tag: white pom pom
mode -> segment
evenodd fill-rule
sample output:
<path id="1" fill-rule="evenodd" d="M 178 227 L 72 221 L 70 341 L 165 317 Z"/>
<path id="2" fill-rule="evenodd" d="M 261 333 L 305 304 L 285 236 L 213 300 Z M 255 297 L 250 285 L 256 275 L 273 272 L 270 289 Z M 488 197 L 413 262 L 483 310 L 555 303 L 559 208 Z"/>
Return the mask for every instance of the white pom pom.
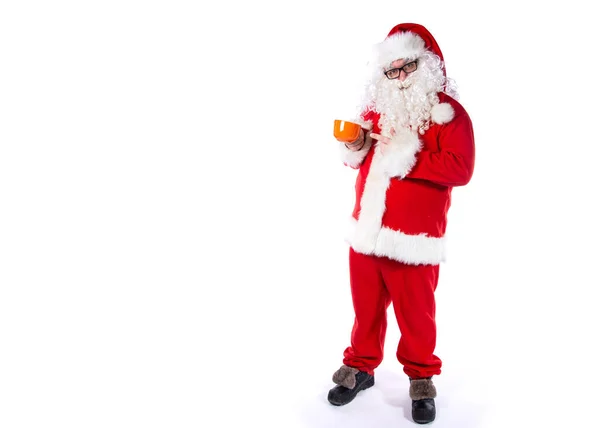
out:
<path id="1" fill-rule="evenodd" d="M 434 123 L 439 124 L 444 124 L 450 122 L 454 117 L 454 111 L 452 107 L 449 103 L 440 103 L 432 107 L 430 114 L 431 114 L 431 119 Z"/>

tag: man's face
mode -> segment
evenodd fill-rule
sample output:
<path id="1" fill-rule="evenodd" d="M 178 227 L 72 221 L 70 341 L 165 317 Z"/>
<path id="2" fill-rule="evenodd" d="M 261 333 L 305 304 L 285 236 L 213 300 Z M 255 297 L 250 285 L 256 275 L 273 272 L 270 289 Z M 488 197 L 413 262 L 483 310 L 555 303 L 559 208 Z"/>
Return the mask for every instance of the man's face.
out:
<path id="1" fill-rule="evenodd" d="M 386 71 L 386 74 L 389 79 L 396 79 L 402 82 L 413 72 L 417 69 L 417 60 L 397 59 L 391 63 L 389 67 Z"/>
<path id="2" fill-rule="evenodd" d="M 398 59 L 400 60 L 393 61 L 391 64 L 391 68 L 400 68 L 404 66 L 407 62 L 407 60 L 405 59 Z M 403 81 L 406 79 L 407 75 L 404 71 L 401 71 L 398 79 L 401 81 Z"/>

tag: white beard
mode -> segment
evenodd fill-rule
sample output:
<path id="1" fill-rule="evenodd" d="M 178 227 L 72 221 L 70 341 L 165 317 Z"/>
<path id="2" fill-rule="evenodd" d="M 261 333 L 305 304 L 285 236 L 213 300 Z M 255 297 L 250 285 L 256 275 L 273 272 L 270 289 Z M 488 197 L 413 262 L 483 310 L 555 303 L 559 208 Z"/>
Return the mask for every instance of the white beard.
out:
<path id="1" fill-rule="evenodd" d="M 381 114 L 380 126 L 383 136 L 391 136 L 393 133 L 392 129 L 397 129 L 405 127 L 409 127 L 414 131 L 422 133 L 429 128 L 431 119 L 430 109 L 439 102 L 437 95 L 437 85 L 424 77 L 418 70 L 403 81 L 382 79 L 376 85 L 374 101 L 375 110 Z"/>

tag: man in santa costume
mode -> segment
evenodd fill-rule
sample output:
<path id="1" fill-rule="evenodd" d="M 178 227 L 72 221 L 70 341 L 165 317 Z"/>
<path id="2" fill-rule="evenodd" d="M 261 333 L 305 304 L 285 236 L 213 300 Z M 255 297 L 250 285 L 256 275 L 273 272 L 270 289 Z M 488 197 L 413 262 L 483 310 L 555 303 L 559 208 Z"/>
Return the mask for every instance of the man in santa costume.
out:
<path id="1" fill-rule="evenodd" d="M 434 421 L 436 414 L 435 404 L 436 390 L 431 377 L 441 373 L 441 360 L 434 354 L 436 342 L 435 301 L 434 293 L 438 282 L 439 264 L 445 260 L 445 233 L 452 188 L 468 184 L 474 171 L 475 150 L 472 123 L 466 111 L 459 103 L 451 81 L 447 78 L 442 52 L 430 32 L 421 25 L 408 23 L 395 26 L 384 40 L 376 46 L 373 73 L 358 123 L 364 128 L 354 143 L 339 143 L 343 162 L 348 166 L 358 170 L 356 182 L 356 200 L 351 221 L 349 265 L 350 284 L 355 316 L 350 345 L 344 352 L 342 366 L 333 375 L 334 388 L 329 391 L 328 400 L 333 405 L 345 405 L 354 399 L 359 392 L 374 385 L 374 370 L 382 363 L 387 322 L 386 309 L 392 304 L 401 335 L 396 355 L 410 381 L 413 420 L 419 424 Z"/>

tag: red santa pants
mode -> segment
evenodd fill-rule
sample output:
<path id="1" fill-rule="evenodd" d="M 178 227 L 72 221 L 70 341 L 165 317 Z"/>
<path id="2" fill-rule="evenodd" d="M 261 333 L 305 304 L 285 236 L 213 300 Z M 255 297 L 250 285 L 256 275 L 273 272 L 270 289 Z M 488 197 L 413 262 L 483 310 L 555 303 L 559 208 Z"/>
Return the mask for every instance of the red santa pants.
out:
<path id="1" fill-rule="evenodd" d="M 411 378 L 422 378 L 441 374 L 441 361 L 434 353 L 436 340 L 435 305 L 434 293 L 438 282 L 439 265 L 408 265 L 383 257 L 370 256 L 358 253 L 350 248 L 350 283 L 355 316 L 351 337 L 351 345 L 344 352 L 343 364 L 372 374 L 383 360 L 385 334 L 387 326 L 386 310 L 392 302 L 401 335 L 396 354 L 398 360 L 403 366 L 404 372 Z"/>

